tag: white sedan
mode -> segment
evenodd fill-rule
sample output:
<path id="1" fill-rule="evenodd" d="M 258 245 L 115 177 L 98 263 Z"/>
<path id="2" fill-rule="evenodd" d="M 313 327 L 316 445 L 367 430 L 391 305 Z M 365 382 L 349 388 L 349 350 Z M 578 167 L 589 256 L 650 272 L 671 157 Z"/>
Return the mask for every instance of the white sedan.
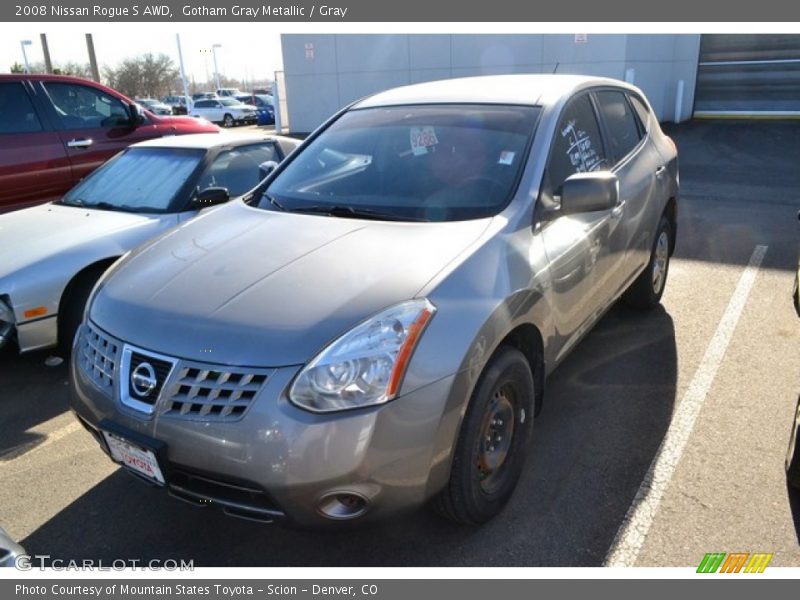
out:
<path id="1" fill-rule="evenodd" d="M 85 302 L 96 281 L 118 258 L 130 250 L 195 216 L 201 209 L 247 195 L 273 167 L 298 145 L 299 141 L 288 138 L 255 134 L 225 135 L 215 133 L 165 137 L 136 144 L 121 152 L 85 178 L 58 201 L 0 215 L 0 347 L 15 340 L 21 352 L 57 346 L 66 354 L 83 313 Z"/>
<path id="2" fill-rule="evenodd" d="M 254 107 L 244 104 L 233 98 L 224 97 L 220 98 L 204 99 L 195 101 L 190 114 L 195 117 L 201 117 L 215 123 L 219 123 L 226 127 L 232 127 L 237 124 L 251 124 L 256 123 L 257 117 L 257 113 Z"/>

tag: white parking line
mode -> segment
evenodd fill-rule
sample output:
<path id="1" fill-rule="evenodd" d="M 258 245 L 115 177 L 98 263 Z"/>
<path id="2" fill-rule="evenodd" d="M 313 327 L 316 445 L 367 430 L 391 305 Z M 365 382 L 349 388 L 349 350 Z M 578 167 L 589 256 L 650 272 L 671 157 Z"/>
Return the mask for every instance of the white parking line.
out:
<path id="1" fill-rule="evenodd" d="M 714 334 L 683 398 L 673 415 L 670 425 L 658 451 L 646 474 L 607 554 L 604 565 L 627 567 L 634 566 L 658 510 L 662 498 L 669 484 L 691 434 L 697 417 L 709 392 L 750 293 L 760 266 L 767 250 L 767 246 L 756 246 Z"/>

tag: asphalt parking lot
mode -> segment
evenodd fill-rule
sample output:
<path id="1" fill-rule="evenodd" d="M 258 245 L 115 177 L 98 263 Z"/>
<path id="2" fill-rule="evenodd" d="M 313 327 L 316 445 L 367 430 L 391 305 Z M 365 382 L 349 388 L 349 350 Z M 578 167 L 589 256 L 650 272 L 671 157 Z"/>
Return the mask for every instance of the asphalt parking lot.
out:
<path id="1" fill-rule="evenodd" d="M 648 509 L 646 536 L 627 563 L 642 566 L 696 566 L 706 552 L 771 552 L 773 566 L 800 566 L 800 502 L 786 490 L 783 462 L 800 385 L 800 323 L 790 303 L 798 241 L 800 122 L 718 123 L 695 122 L 669 128 L 680 149 L 682 194 L 678 238 L 662 308 L 644 315 L 616 306 L 549 380 L 546 407 L 536 423 L 532 454 L 519 487 L 502 516 L 479 529 L 454 526 L 423 510 L 378 527 L 337 533 L 296 531 L 232 519 L 212 510 L 193 508 L 138 482 L 111 463 L 68 411 L 67 366 L 45 367 L 46 354 L 15 355 L 4 350 L 0 364 L 0 523 L 32 553 L 67 559 L 193 559 L 196 566 L 600 566 L 619 545 L 619 529 L 640 505 Z M 647 475 L 651 465 L 662 458 L 666 447 L 672 458 L 667 481 Z M 687 426 L 687 407 L 695 409 Z"/>

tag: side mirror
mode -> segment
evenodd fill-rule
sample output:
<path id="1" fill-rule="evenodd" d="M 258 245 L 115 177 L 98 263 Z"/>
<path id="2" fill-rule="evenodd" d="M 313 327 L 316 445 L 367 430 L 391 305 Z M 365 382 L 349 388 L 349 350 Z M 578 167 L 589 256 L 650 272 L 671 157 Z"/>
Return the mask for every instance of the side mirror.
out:
<path id="1" fill-rule="evenodd" d="M 192 201 L 193 208 L 200 209 L 225 203 L 229 201 L 230 197 L 228 190 L 223 187 L 208 187 L 196 194 Z"/>
<path id="2" fill-rule="evenodd" d="M 578 173 L 571 176 L 565 180 L 562 187 L 560 213 L 565 214 L 573 214 L 613 209 L 618 204 L 619 194 L 619 184 L 617 176 L 608 171 L 597 171 L 599 172 Z"/>
<path id="3" fill-rule="evenodd" d="M 144 114 L 142 109 L 140 105 L 134 103 L 130 105 L 129 109 L 131 122 L 134 126 L 140 124 L 144 122 Z"/>
<path id="4" fill-rule="evenodd" d="M 278 166 L 278 162 L 274 161 L 266 161 L 262 163 L 258 166 L 259 174 L 259 181 L 262 181 L 274 171 Z"/>

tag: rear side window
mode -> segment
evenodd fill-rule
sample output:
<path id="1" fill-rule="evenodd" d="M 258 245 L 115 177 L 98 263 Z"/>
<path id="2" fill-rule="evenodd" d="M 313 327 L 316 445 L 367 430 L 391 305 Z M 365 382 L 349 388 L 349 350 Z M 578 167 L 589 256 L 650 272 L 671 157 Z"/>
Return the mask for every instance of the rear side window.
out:
<path id="1" fill-rule="evenodd" d="M 628 97 L 639 119 L 642 129 L 645 133 L 649 132 L 649 126 L 650 112 L 645 103 L 637 96 L 633 95 L 629 95 Z"/>
<path id="2" fill-rule="evenodd" d="M 195 102 L 195 108 L 206 108 L 210 106 L 210 102 L 206 100 L 199 100 Z"/>
<path id="3" fill-rule="evenodd" d="M 577 173 L 607 169 L 608 167 L 599 127 L 593 107 L 588 95 L 583 95 L 571 101 L 564 111 L 556 131 L 547 171 L 551 190 L 557 194 L 564 181 L 570 176 Z"/>
<path id="4" fill-rule="evenodd" d="M 631 152 L 641 139 L 635 116 L 623 93 L 615 91 L 598 91 L 596 95 L 600 111 L 607 126 L 609 147 L 611 151 L 618 161 Z"/>
<path id="5" fill-rule="evenodd" d="M 22 84 L 18 82 L 0 84 L 0 134 L 42 132 L 42 127 L 31 100 Z"/>

